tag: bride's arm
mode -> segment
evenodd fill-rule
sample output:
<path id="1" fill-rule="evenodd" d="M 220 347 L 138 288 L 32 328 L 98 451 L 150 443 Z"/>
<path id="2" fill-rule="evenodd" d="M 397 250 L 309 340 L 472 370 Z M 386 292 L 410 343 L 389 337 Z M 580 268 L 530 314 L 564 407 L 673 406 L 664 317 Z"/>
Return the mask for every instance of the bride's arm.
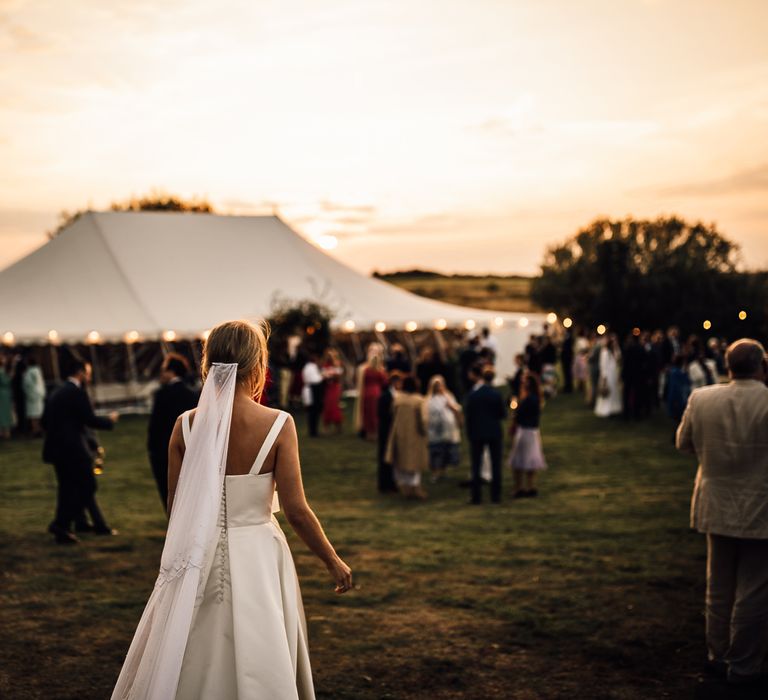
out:
<path id="1" fill-rule="evenodd" d="M 289 416 L 277 442 L 276 458 L 274 473 L 282 509 L 289 523 L 300 538 L 304 541 L 311 551 L 324 562 L 336 584 L 336 592 L 343 593 L 350 589 L 352 584 L 351 570 L 337 554 L 326 536 L 318 519 L 306 501 L 301 476 L 297 435 L 293 419 Z"/>
<path id="2" fill-rule="evenodd" d="M 180 416 L 175 423 L 169 444 L 168 465 L 168 471 L 167 475 L 168 483 L 167 512 L 170 516 L 185 450 L 182 427 L 182 419 Z"/>

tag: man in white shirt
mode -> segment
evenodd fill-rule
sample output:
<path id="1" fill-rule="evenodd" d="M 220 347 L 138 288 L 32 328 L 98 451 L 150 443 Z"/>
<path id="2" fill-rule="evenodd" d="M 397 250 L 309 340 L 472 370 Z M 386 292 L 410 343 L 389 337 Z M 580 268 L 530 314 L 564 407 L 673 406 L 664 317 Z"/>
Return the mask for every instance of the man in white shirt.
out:
<path id="1" fill-rule="evenodd" d="M 318 364 L 318 356 L 313 352 L 302 369 L 302 379 L 303 383 L 302 396 L 302 401 L 307 411 L 309 433 L 310 437 L 318 437 L 319 422 L 323 406 L 323 377 Z"/>
<path id="2" fill-rule="evenodd" d="M 695 452 L 699 460 L 691 510 L 691 526 L 707 536 L 706 638 L 710 671 L 726 676 L 730 685 L 764 687 L 761 668 L 768 651 L 768 389 L 765 385 L 767 370 L 764 347 L 755 340 L 742 339 L 729 346 L 726 356 L 731 381 L 727 384 L 705 386 L 692 392 L 677 433 L 676 443 L 679 450 Z"/>

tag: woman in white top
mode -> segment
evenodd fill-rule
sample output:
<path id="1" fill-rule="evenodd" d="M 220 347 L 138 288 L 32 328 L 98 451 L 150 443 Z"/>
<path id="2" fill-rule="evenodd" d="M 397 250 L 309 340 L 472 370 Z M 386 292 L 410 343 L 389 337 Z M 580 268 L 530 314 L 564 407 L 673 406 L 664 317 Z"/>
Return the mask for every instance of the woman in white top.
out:
<path id="1" fill-rule="evenodd" d="M 22 382 L 26 406 L 27 417 L 30 422 L 30 427 L 33 435 L 39 435 L 41 431 L 40 426 L 40 421 L 44 408 L 44 401 L 46 394 L 46 388 L 41 369 L 34 357 L 28 359 L 28 365 L 23 375 Z"/>
<path id="2" fill-rule="evenodd" d="M 304 496 L 295 426 L 289 414 L 265 407 L 253 400 L 263 391 L 267 360 L 266 333 L 259 327 L 242 321 L 223 323 L 212 330 L 206 342 L 203 361 L 205 383 L 198 408 L 179 417 L 169 447 L 169 525 L 159 574 L 111 699 L 191 700 L 312 699 L 314 695 L 301 593 L 288 544 L 273 514 L 276 509 L 275 487 L 288 522 L 326 566 L 340 594 L 351 589 L 351 570 L 334 551 Z"/>
<path id="3" fill-rule="evenodd" d="M 621 356 L 616 335 L 612 334 L 603 340 L 599 358 L 599 378 L 597 390 L 597 400 L 595 406 L 595 414 L 600 417 L 606 417 L 622 413 L 622 399 L 620 383 L 620 362 Z"/>
<path id="4" fill-rule="evenodd" d="M 430 465 L 433 483 L 437 481 L 445 475 L 448 466 L 456 466 L 459 462 L 461 407 L 453 395 L 447 388 L 444 378 L 440 375 L 434 375 L 428 383 L 426 408 L 428 444 Z"/>

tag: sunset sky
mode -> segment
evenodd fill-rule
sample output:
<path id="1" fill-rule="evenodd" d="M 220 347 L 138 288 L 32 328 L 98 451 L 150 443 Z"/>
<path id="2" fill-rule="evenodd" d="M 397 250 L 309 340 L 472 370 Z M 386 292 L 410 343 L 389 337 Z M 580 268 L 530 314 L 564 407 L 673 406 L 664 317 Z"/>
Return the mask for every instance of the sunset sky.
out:
<path id="1" fill-rule="evenodd" d="M 721 231 L 740 244 L 747 267 L 768 267 L 768 5 L 764 0 L 385 0 L 380 2 L 317 0 L 0 0 L 0 268 L 40 245 L 62 209 L 95 208 L 155 189 L 208 199 L 222 212 L 249 214 L 276 212 L 309 238 L 333 234 L 339 241 L 333 255 L 364 272 L 418 267 L 463 272 L 535 273 L 547 245 L 564 239 L 598 215 L 650 217 L 670 213 L 717 223 Z"/>

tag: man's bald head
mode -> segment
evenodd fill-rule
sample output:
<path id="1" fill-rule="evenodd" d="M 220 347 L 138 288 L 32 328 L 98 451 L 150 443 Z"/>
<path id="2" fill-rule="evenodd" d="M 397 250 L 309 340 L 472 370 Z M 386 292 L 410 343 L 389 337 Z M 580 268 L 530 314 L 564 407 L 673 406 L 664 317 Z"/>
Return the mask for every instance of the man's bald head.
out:
<path id="1" fill-rule="evenodd" d="M 744 338 L 731 343 L 726 352 L 726 361 L 732 379 L 765 379 L 765 350 L 761 343 L 753 339 Z"/>

